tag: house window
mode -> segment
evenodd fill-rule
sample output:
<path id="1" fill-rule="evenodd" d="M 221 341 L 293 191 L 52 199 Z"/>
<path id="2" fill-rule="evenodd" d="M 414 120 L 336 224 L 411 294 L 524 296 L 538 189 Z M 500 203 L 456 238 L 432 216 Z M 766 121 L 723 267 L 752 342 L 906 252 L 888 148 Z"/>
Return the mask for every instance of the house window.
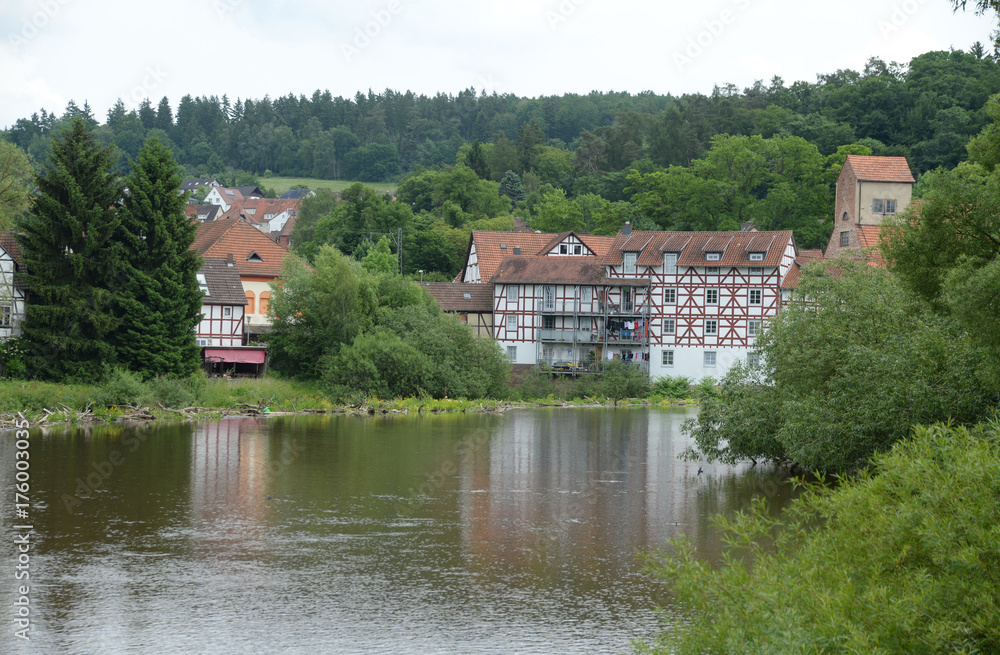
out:
<path id="1" fill-rule="evenodd" d="M 716 351 L 705 351 L 703 354 L 703 363 L 704 367 L 716 367 Z"/>
<path id="2" fill-rule="evenodd" d="M 507 356 L 510 361 L 516 361 L 517 355 L 517 351 L 516 346 L 507 346 Z"/>
<path id="3" fill-rule="evenodd" d="M 12 324 L 12 317 L 13 311 L 12 306 L 8 304 L 3 304 L 5 305 L 0 305 L 0 327 L 10 327 Z"/>
<path id="4" fill-rule="evenodd" d="M 251 314 L 255 314 L 255 296 L 253 292 L 248 290 L 245 294 L 247 302 L 246 313 Z"/>
<path id="5" fill-rule="evenodd" d="M 232 316 L 232 307 L 226 306 L 224 307 L 223 308 L 223 318 L 231 318 Z"/>
<path id="6" fill-rule="evenodd" d="M 721 252 L 708 252 L 705 256 L 706 261 L 720 261 L 721 257 Z"/>
<path id="7" fill-rule="evenodd" d="M 764 252 L 751 252 L 748 257 L 749 261 L 763 261 L 764 257 Z"/>
<path id="8" fill-rule="evenodd" d="M 543 286 L 544 305 L 544 309 L 550 311 L 554 311 L 555 302 L 554 299 L 554 286 Z"/>
<path id="9" fill-rule="evenodd" d="M 636 265 L 637 253 L 632 252 L 624 253 L 624 274 L 636 274 Z"/>
<path id="10" fill-rule="evenodd" d="M 559 249 L 560 254 L 564 255 L 568 254 L 568 247 L 565 243 L 560 245 L 560 251 Z"/>
<path id="11" fill-rule="evenodd" d="M 849 245 L 850 241 L 849 232 L 847 231 L 842 231 L 840 234 L 840 246 L 845 247 Z"/>
<path id="12" fill-rule="evenodd" d="M 748 337 L 755 337 L 762 331 L 763 327 L 763 322 L 759 320 L 749 320 L 747 323 L 747 329 Z"/>
<path id="13" fill-rule="evenodd" d="M 675 334 L 676 326 L 675 319 L 663 319 L 663 330 L 664 334 L 668 334 L 672 335 Z"/>
<path id="14" fill-rule="evenodd" d="M 582 253 L 582 246 L 578 244 L 574 246 L 573 254 L 576 255 L 581 255 Z"/>
<path id="15" fill-rule="evenodd" d="M 751 367 L 760 367 L 760 357 L 759 353 L 755 352 L 750 352 L 747 356 L 747 365 Z"/>
<path id="16" fill-rule="evenodd" d="M 258 310 L 260 314 L 267 314 L 269 309 L 270 293 L 266 291 L 260 293 L 259 297 Z"/>
<path id="17" fill-rule="evenodd" d="M 718 289 L 706 289 L 705 294 L 705 301 L 707 305 L 717 305 L 719 298 L 719 293 Z"/>
<path id="18" fill-rule="evenodd" d="M 201 291 L 204 296 L 209 296 L 210 292 L 207 283 L 206 276 L 201 273 L 197 273 L 196 276 L 200 291 Z"/>
<path id="19" fill-rule="evenodd" d="M 718 335 L 718 321 L 715 319 L 706 319 L 704 325 L 704 330 L 706 335 Z"/>
<path id="20" fill-rule="evenodd" d="M 670 350 L 662 351 L 662 365 L 668 367 L 672 367 L 674 364 L 674 351 Z"/>
<path id="21" fill-rule="evenodd" d="M 668 305 L 672 305 L 676 304 L 676 288 L 664 288 L 664 304 Z"/>
<path id="22" fill-rule="evenodd" d="M 553 330 L 555 326 L 555 316 L 543 316 L 543 329 L 548 330 Z"/>
<path id="23" fill-rule="evenodd" d="M 586 286 L 581 288 L 581 303 L 591 303 L 593 296 L 593 287 Z"/>
<path id="24" fill-rule="evenodd" d="M 507 286 L 507 301 L 510 303 L 517 303 L 519 298 L 519 287 L 515 286 Z"/>
<path id="25" fill-rule="evenodd" d="M 508 338 L 512 338 L 516 336 L 517 328 L 517 315 L 506 315 L 506 330 L 509 334 L 508 333 Z"/>
<path id="26" fill-rule="evenodd" d="M 885 200 L 885 214 L 894 214 L 896 211 L 896 200 Z"/>
<path id="27" fill-rule="evenodd" d="M 749 274 L 752 275 L 762 275 L 763 273 L 763 268 L 761 267 L 750 267 L 749 270 Z"/>
<path id="28" fill-rule="evenodd" d="M 664 253 L 663 257 L 664 263 L 664 274 L 676 274 L 677 254 L 675 253 Z"/>
<path id="29" fill-rule="evenodd" d="M 706 269 L 706 273 L 711 275 L 714 274 L 716 275 L 719 274 L 719 267 L 709 267 Z"/>
<path id="30" fill-rule="evenodd" d="M 749 289 L 749 304 L 752 305 L 758 305 L 758 306 L 762 304 L 762 289 Z"/>
<path id="31" fill-rule="evenodd" d="M 847 212 L 844 212 L 842 218 L 843 221 L 847 221 L 849 220 L 849 216 Z"/>

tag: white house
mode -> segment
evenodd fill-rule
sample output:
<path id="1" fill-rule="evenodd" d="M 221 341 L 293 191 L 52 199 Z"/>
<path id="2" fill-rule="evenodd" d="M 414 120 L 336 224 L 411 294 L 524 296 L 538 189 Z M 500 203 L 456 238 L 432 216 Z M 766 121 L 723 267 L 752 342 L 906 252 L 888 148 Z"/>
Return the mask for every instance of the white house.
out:
<path id="1" fill-rule="evenodd" d="M 0 235 L 0 341 L 19 335 L 21 331 L 20 326 L 25 317 L 25 289 L 21 283 L 19 274 L 21 263 L 21 257 L 19 248 L 13 233 L 3 231 Z"/>

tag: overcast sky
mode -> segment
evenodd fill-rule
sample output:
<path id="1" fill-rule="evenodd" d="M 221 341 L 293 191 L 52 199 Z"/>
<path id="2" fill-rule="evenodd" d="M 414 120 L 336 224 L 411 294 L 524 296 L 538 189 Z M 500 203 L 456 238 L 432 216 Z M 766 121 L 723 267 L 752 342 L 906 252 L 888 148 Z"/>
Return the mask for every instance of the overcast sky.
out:
<path id="1" fill-rule="evenodd" d="M 118 97 L 132 107 L 147 95 L 155 104 L 166 95 L 175 109 L 183 94 L 229 96 L 230 100 L 305 94 L 321 89 L 350 98 L 358 91 L 411 90 L 419 94 L 456 93 L 468 87 L 533 96 L 600 91 L 710 92 L 714 84 L 736 83 L 740 88 L 779 75 L 789 84 L 842 68 L 861 69 L 870 56 L 902 62 L 929 50 L 966 49 L 977 40 L 987 44 L 995 20 L 954 12 L 948 0 L 708 0 L 683 2 L 643 0 L 510 0 L 506 1 L 406 0 L 323 2 L 312 0 L 177 0 L 147 4 L 133 0 L 0 0 L 0 127 L 43 108 L 61 114 L 69 100 L 88 101 L 100 121 Z"/>

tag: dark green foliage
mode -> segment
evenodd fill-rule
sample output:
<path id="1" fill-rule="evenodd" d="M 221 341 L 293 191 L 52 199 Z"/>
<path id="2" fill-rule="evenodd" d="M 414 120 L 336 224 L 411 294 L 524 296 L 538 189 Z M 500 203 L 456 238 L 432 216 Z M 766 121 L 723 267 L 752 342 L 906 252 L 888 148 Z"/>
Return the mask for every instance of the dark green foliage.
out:
<path id="1" fill-rule="evenodd" d="M 652 384 L 651 393 L 670 398 L 674 398 L 681 399 L 693 397 L 691 382 L 690 378 L 683 376 L 665 376 L 656 379 Z"/>
<path id="2" fill-rule="evenodd" d="M 794 302 L 773 320 L 758 342 L 766 368 L 763 372 L 736 367 L 723 382 L 720 395 L 687 428 L 695 438 L 698 452 L 707 457 L 727 460 L 773 458 L 779 451 L 806 468 L 837 471 L 851 470 L 877 452 L 884 452 L 906 435 L 911 425 L 946 420 L 967 424 L 979 421 L 1000 396 L 996 387 L 985 385 L 977 373 L 985 353 L 956 321 L 935 314 L 931 308 L 906 292 L 896 279 L 883 270 L 846 260 L 805 268 L 800 292 L 809 302 Z"/>
<path id="3" fill-rule="evenodd" d="M 115 367 L 106 373 L 99 393 L 95 401 L 100 406 L 108 407 L 117 405 L 122 406 L 131 405 L 137 407 L 148 392 L 148 388 L 143 382 L 142 377 L 138 374 L 119 367 Z"/>
<path id="4" fill-rule="evenodd" d="M 119 363 L 147 377 L 158 375 L 189 376 L 200 365 L 200 351 L 193 338 L 193 332 L 200 320 L 201 295 L 196 278 L 201 258 L 189 248 L 196 237 L 196 227 L 184 214 L 185 200 L 178 192 L 182 179 L 178 167 L 169 151 L 155 138 L 146 142 L 126 181 L 127 191 L 120 213 L 121 223 L 115 237 L 121 246 L 124 257 L 114 301 L 115 312 L 122 319 L 109 338 L 116 351 Z"/>
<path id="5" fill-rule="evenodd" d="M 525 200 L 525 192 L 519 176 L 511 170 L 507 170 L 499 186 L 499 191 L 500 195 L 505 196 L 515 205 Z"/>
<path id="6" fill-rule="evenodd" d="M 101 145 L 82 119 L 77 119 L 52 141 L 52 151 L 44 172 L 37 177 L 38 193 L 34 198 L 30 215 L 19 220 L 20 241 L 26 272 L 24 278 L 31 292 L 30 313 L 23 327 L 24 340 L 31 354 L 28 363 L 28 375 L 49 379 L 98 380 L 106 367 L 117 360 L 110 337 L 119 326 L 120 318 L 114 311 L 114 295 L 122 290 L 123 259 L 120 245 L 113 238 L 119 229 L 117 206 L 122 196 L 122 187 L 113 169 L 117 156 L 111 149 Z"/>
<path id="7" fill-rule="evenodd" d="M 648 375 L 636 365 L 623 362 L 619 360 L 614 360 L 606 363 L 603 370 L 599 375 L 596 391 L 612 400 L 615 406 L 622 400 L 628 398 L 643 398 L 649 393 L 649 384 Z"/>
<path id="8" fill-rule="evenodd" d="M 996 527 L 996 509 L 1000 501 L 1000 435 L 996 422 L 973 429 L 940 425 L 916 428 L 912 437 L 874 460 L 872 469 L 836 488 L 816 485 L 779 517 L 772 517 L 763 501 L 733 518 L 716 518 L 727 545 L 722 564 L 717 570 L 700 558 L 690 537 L 673 540 L 671 552 L 655 561 L 652 569 L 671 583 L 686 620 L 673 622 L 656 643 L 641 645 L 639 653 L 674 653 L 991 653 L 1000 652 L 1000 537 Z"/>
<path id="9" fill-rule="evenodd" d="M 480 179 L 489 180 L 489 167 L 485 157 L 482 145 L 477 139 L 472 144 L 466 159 L 466 165 L 473 170 Z"/>

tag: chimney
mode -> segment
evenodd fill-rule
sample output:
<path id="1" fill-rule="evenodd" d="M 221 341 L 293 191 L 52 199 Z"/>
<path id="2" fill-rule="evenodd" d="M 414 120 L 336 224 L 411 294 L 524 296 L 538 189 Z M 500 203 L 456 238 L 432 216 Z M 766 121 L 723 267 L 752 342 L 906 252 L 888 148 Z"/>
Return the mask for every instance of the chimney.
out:
<path id="1" fill-rule="evenodd" d="M 514 255 L 521 255 L 522 253 L 522 251 L 520 247 L 514 247 L 513 252 Z"/>
<path id="2" fill-rule="evenodd" d="M 228 253 L 226 257 L 227 266 L 232 268 L 235 264 L 235 259 L 233 254 L 232 253 Z"/>
<path id="3" fill-rule="evenodd" d="M 627 236 L 631 235 L 632 231 L 632 227 L 629 221 L 626 221 L 621 230 L 622 235 Z"/>

